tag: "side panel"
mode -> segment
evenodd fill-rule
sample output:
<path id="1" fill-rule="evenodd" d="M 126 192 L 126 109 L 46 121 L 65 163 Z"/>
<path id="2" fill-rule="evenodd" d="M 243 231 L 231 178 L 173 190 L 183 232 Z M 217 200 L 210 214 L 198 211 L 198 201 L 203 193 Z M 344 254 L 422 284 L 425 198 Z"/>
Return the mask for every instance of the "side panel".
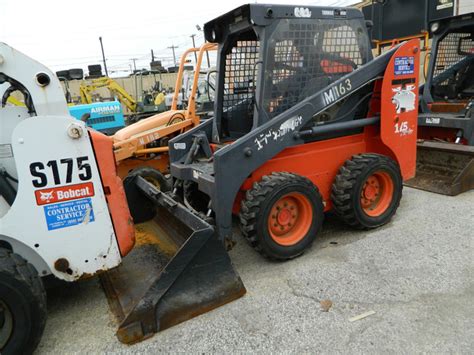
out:
<path id="1" fill-rule="evenodd" d="M 120 250 L 122 256 L 126 256 L 133 247 L 135 242 L 133 221 L 128 207 L 127 200 L 121 178 L 117 174 L 115 161 L 113 153 L 113 144 L 111 138 L 92 130 L 89 133 L 91 137 L 95 155 L 101 176 L 101 179 L 114 227 L 117 240 Z"/>
<path id="2" fill-rule="evenodd" d="M 383 142 L 393 153 L 400 166 L 401 172 L 404 180 L 411 178 L 415 175 L 416 165 L 416 151 L 418 108 L 418 90 L 419 60 L 420 44 L 417 38 L 398 48 L 390 60 L 385 71 L 382 87 L 381 98 L 381 137 Z"/>
<path id="3" fill-rule="evenodd" d="M 330 198 L 332 185 L 340 167 L 354 155 L 369 152 L 373 152 L 381 154 L 387 154 L 386 149 L 377 136 L 365 134 L 357 134 L 323 141 L 315 142 L 288 148 L 274 158 L 270 160 L 255 171 L 242 187 L 241 192 L 251 188 L 253 183 L 261 180 L 262 176 L 271 174 L 272 172 L 283 171 L 294 173 L 309 178 L 318 188 L 323 198 L 325 211 L 331 210 L 332 206 Z M 235 205 L 233 212 L 238 213 L 240 206 Z"/>
<path id="4" fill-rule="evenodd" d="M 120 263 L 121 258 L 94 153 L 89 136 L 84 123 L 67 116 L 40 116 L 27 119 L 18 124 L 12 135 L 12 145 L 19 182 L 16 198 L 9 210 L 0 220 L 0 234 L 19 241 L 36 252 L 46 263 L 53 274 L 59 278 L 70 281 L 116 266 Z M 41 275 L 47 274 L 50 270 L 38 269 Z"/>

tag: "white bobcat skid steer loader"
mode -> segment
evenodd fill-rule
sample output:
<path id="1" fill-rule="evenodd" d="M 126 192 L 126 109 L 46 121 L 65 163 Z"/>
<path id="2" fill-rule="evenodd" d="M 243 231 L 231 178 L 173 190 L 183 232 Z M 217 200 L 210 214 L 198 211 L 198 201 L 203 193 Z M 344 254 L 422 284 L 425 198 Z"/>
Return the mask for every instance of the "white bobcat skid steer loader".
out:
<path id="1" fill-rule="evenodd" d="M 117 333 L 119 340 L 126 343 L 137 342 L 157 332 L 241 297 L 246 292 L 242 282 L 234 270 L 224 246 L 213 237 L 212 227 L 169 198 L 157 198 L 158 192 L 150 186 L 145 186 L 145 193 L 135 193 L 140 187 L 131 180 L 125 183 L 127 192 L 117 174 L 111 138 L 86 128 L 84 123 L 69 116 L 63 92 L 56 76 L 42 65 L 4 44 L 0 43 L 0 225 L 0 354 L 31 353 L 39 342 L 46 319 L 46 296 L 41 277 L 50 275 L 69 282 L 99 274 L 112 310 L 120 324 Z M 134 227 L 128 205 L 148 205 L 156 217 Z M 162 204 L 176 204 L 172 228 L 161 228 L 162 221 L 171 218 Z M 9 106 L 6 101 L 15 90 L 24 96 L 24 106 Z M 135 230 L 138 237 L 135 247 Z"/>
<path id="2" fill-rule="evenodd" d="M 55 75 L 43 66 L 0 42 L 0 93 L 2 97 L 2 106 L 0 110 L 0 350 L 2 354 L 32 352 L 40 340 L 46 318 L 46 294 L 40 277 L 51 275 L 66 281 L 74 281 L 117 266 L 134 244 L 134 230 L 121 180 L 116 177 L 111 140 L 99 133 L 88 131 L 83 123 L 69 116 L 66 101 L 59 82 Z M 8 97 L 15 90 L 24 95 L 25 107 L 5 105 Z"/>

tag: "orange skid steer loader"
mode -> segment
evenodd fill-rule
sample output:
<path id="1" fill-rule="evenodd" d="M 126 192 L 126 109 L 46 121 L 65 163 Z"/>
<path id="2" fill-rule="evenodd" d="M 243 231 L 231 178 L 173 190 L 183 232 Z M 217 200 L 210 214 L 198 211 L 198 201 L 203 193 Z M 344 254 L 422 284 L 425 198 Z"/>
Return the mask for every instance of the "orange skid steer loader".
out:
<path id="1" fill-rule="evenodd" d="M 256 251 L 271 259 L 285 260 L 300 256 L 320 234 L 325 211 L 335 211 L 343 221 L 358 229 L 374 228 L 388 223 L 397 210 L 402 194 L 402 182 L 415 176 L 418 103 L 419 40 L 413 40 L 399 45 L 373 60 L 366 23 L 360 11 L 348 8 L 315 7 L 252 4 L 242 6 L 207 23 L 204 28 L 207 41 L 218 43 L 216 95 L 213 118 L 169 141 L 170 168 L 174 181 L 172 192 L 162 192 L 139 175 L 128 177 L 124 184 L 132 215 L 136 222 L 158 221 L 161 234 L 167 236 L 174 248 L 193 256 L 193 245 L 203 245 L 202 250 L 213 250 L 217 245 L 231 247 L 234 243 L 232 217 L 239 216 L 241 232 Z M 160 317 L 162 308 L 171 304 L 159 296 L 135 309 L 133 316 L 124 316 L 118 333 L 122 341 L 137 340 L 196 315 L 209 307 L 204 303 L 195 304 L 196 291 L 174 300 L 181 306 L 182 312 L 173 313 L 173 317 Z M 108 291 L 117 309 L 127 310 L 128 299 L 119 297 L 121 280 L 117 275 L 115 288 Z M 192 280 L 194 286 L 222 282 L 220 278 L 200 277 Z M 139 319 L 137 311 L 143 314 L 154 306 L 156 318 Z M 214 292 L 206 291 L 200 297 L 213 296 Z M 196 256 L 205 268 L 208 263 Z M 196 232 L 196 226 L 208 226 Z"/>

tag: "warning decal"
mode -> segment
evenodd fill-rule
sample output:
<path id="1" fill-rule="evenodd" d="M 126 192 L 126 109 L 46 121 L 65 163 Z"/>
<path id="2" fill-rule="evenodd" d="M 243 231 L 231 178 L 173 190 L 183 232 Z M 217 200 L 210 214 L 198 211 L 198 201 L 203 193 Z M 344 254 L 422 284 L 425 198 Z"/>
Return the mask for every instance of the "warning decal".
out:
<path id="1" fill-rule="evenodd" d="M 36 190 L 35 194 L 37 205 L 42 205 L 77 199 L 94 196 L 94 187 L 92 181 L 87 183 L 57 187 L 48 189 Z"/>
<path id="2" fill-rule="evenodd" d="M 67 227 L 94 222 L 94 216 L 92 204 L 90 197 L 83 199 L 60 203 L 47 205 L 43 207 L 47 224 L 48 230 L 54 230 Z"/>
<path id="3" fill-rule="evenodd" d="M 414 58 L 415 57 L 412 56 L 408 57 L 395 57 L 394 66 L 394 74 L 397 75 L 401 75 L 414 74 Z"/>

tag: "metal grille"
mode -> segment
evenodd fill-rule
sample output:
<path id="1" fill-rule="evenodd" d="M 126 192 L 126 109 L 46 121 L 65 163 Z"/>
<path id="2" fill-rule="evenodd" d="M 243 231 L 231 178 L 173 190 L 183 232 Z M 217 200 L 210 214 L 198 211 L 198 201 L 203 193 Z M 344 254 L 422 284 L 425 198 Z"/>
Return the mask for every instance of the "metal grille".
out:
<path id="1" fill-rule="evenodd" d="M 257 70 L 256 65 L 259 55 L 259 42 L 254 40 L 238 41 L 229 54 L 226 55 L 223 102 L 223 110 L 228 120 L 231 120 L 233 116 L 242 115 L 242 106 L 253 114 L 252 106 L 254 102 L 254 98 L 256 81 L 256 74 Z"/>
<path id="2" fill-rule="evenodd" d="M 271 118 L 290 108 L 307 97 L 321 90 L 343 75 L 351 72 L 365 62 L 357 35 L 362 33 L 362 29 L 353 27 L 360 26 L 360 22 L 345 21 L 309 20 L 303 20 L 299 19 L 281 23 L 273 35 L 275 41 L 274 52 L 270 51 L 269 68 L 266 77 L 271 77 L 270 93 L 266 93 L 264 104 L 267 108 Z"/>
<path id="3" fill-rule="evenodd" d="M 108 116 L 103 116 L 95 118 L 91 118 L 87 120 L 87 124 L 89 125 L 93 125 L 103 123 L 113 122 L 115 121 L 115 117 L 112 115 Z"/>
<path id="4" fill-rule="evenodd" d="M 434 70 L 434 77 L 435 77 L 461 61 L 470 53 L 474 54 L 474 41 L 468 38 L 472 33 L 449 33 L 446 37 L 441 40 L 439 44 Z M 447 83 L 448 79 L 442 83 Z"/>

